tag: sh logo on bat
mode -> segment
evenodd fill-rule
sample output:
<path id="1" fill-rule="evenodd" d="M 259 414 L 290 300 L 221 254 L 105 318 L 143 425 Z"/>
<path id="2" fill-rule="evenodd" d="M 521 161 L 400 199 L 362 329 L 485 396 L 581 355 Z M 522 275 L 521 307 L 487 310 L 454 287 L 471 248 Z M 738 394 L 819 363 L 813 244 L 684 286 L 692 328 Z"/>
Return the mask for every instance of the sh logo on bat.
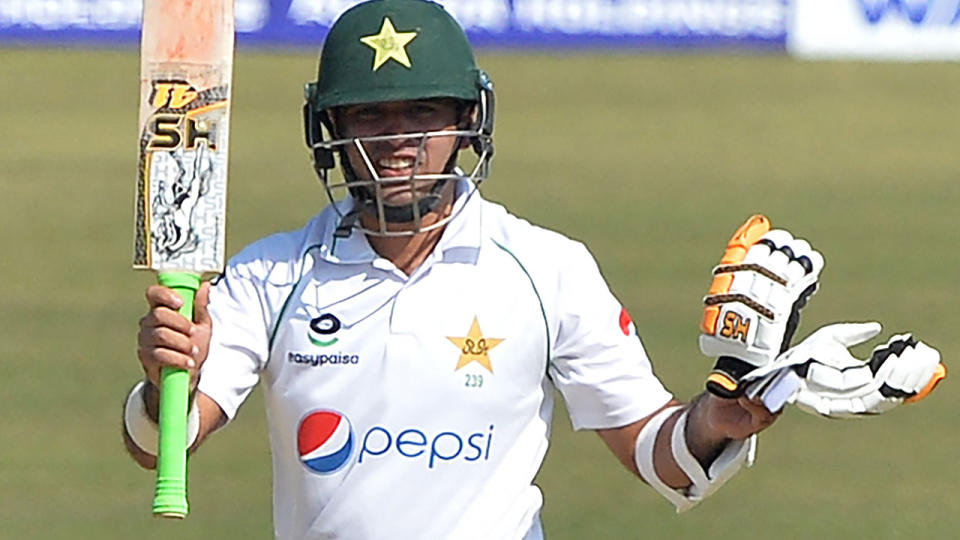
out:
<path id="1" fill-rule="evenodd" d="M 153 90 L 150 100 L 156 111 L 148 125 L 149 135 L 148 150 L 163 150 L 170 151 L 182 147 L 188 151 L 197 147 L 198 141 L 205 141 L 207 148 L 215 151 L 217 147 L 215 126 L 214 122 L 196 117 L 210 111 L 226 107 L 227 102 L 216 88 L 200 93 L 191 85 L 184 81 L 174 80 L 159 80 L 153 82 Z"/>

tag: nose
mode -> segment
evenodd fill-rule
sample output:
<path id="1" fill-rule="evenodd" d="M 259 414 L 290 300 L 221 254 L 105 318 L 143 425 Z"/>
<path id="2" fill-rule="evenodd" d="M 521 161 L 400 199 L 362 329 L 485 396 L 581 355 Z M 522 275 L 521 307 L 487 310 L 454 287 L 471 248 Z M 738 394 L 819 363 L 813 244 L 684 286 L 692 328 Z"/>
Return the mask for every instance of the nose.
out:
<path id="1" fill-rule="evenodd" d="M 391 110 L 383 117 L 381 134 L 386 135 L 399 134 L 408 132 L 409 128 L 406 116 L 398 111 L 393 111 Z"/>
<path id="2" fill-rule="evenodd" d="M 383 117 L 379 135 L 396 135 L 414 132 L 415 128 L 410 122 L 407 116 L 398 112 L 391 112 Z M 399 138 L 383 141 L 381 141 L 382 147 L 390 151 L 412 146 L 417 146 L 418 142 L 416 138 Z"/>

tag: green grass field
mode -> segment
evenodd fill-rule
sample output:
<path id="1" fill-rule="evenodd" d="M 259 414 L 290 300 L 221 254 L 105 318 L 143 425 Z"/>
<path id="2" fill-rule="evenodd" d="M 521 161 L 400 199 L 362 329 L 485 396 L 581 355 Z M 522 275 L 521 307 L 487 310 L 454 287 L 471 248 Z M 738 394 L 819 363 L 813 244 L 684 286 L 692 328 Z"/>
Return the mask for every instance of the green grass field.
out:
<path id="1" fill-rule="evenodd" d="M 876 319 L 885 323 L 884 336 L 909 328 L 940 349 L 951 366 L 960 353 L 957 303 L 960 293 L 958 146 L 958 66 L 797 62 L 784 57 L 582 55 L 565 57 L 485 53 L 481 58 L 498 88 L 497 159 L 485 194 L 535 222 L 564 232 L 589 244 L 616 294 L 630 310 L 661 378 L 681 398 L 697 393 L 711 364 L 696 348 L 701 297 L 730 233 L 751 213 L 766 212 L 776 224 L 812 240 L 828 259 L 820 291 L 806 311 L 801 335 L 829 321 Z M 136 52 L 0 49 L 0 117 L 5 135 L 0 154 L 0 406 L 0 532 L 1 538 L 194 539 L 268 538 L 272 534 L 270 460 L 259 392 L 232 423 L 191 460 L 191 514 L 185 522 L 163 522 L 150 517 L 153 477 L 126 458 L 119 435 L 121 400 L 141 373 L 135 359 L 135 335 L 150 274 L 131 271 L 138 63 Z M 874 420 L 830 422 L 792 411 L 761 437 L 759 461 L 699 508 L 678 518 L 667 503 L 623 470 L 592 433 L 572 433 L 564 411 L 557 410 L 553 445 L 539 479 L 547 500 L 543 515 L 549 539 L 956 538 L 960 507 L 954 449 L 958 443 L 956 382 L 948 379 L 929 399 Z M 316 72 L 313 55 L 240 52 L 236 69 L 228 246 L 231 253 L 268 232 L 298 227 L 327 202 L 311 170 L 300 132 L 301 87 Z"/>

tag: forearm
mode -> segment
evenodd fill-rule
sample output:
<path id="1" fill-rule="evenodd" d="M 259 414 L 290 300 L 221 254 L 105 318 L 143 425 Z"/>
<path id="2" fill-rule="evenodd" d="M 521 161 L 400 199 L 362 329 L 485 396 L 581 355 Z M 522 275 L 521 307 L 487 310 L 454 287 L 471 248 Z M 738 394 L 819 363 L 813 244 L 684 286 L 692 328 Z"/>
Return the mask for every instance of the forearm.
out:
<path id="1" fill-rule="evenodd" d="M 149 470 L 153 470 L 156 468 L 157 460 L 156 456 L 148 453 L 141 449 L 132 439 L 127 429 L 125 422 L 121 418 L 121 426 L 124 445 L 128 453 L 135 462 L 143 468 Z"/>
<path id="2" fill-rule="evenodd" d="M 136 395 L 129 395 L 124 410 L 124 420 L 122 424 L 123 439 L 127 451 L 138 464 L 147 469 L 156 468 L 156 444 L 159 403 L 159 390 L 147 381 Z M 200 392 L 194 392 L 191 402 L 191 422 L 196 423 L 191 431 L 190 448 L 191 453 L 196 450 L 209 434 L 226 424 L 227 418 L 225 413 L 210 397 Z M 134 431 L 139 435 L 131 435 L 130 425 L 138 425 Z M 143 406 L 137 411 L 138 402 Z M 141 421 L 137 421 L 137 416 L 142 416 Z"/>
<path id="3" fill-rule="evenodd" d="M 159 421 L 160 393 L 158 388 L 148 380 L 143 389 L 143 403 L 147 414 L 154 423 L 158 423 Z"/>
<path id="4" fill-rule="evenodd" d="M 672 434 L 682 413 L 687 410 L 687 419 L 684 433 L 688 450 L 704 469 L 708 469 L 715 459 L 731 440 L 716 431 L 709 422 L 702 406 L 698 404 L 709 397 L 702 393 L 683 409 L 676 412 L 666 421 L 658 432 L 654 452 L 654 467 L 659 477 L 669 486 L 676 489 L 686 488 L 691 484 L 691 480 L 683 471 L 675 459 L 672 444 Z M 634 465 L 634 472 L 638 473 Z"/>
<path id="5" fill-rule="evenodd" d="M 705 468 L 710 466 L 724 448 L 731 442 L 731 438 L 716 428 L 710 420 L 704 405 L 706 400 L 718 399 L 705 392 L 695 398 L 690 405 L 685 433 L 688 448 L 693 455 Z"/>
<path id="6" fill-rule="evenodd" d="M 752 462 L 753 438 L 749 436 L 757 431 L 742 432 L 728 425 L 725 416 L 731 416 L 729 409 L 739 404 L 735 399 L 732 403 L 709 396 L 696 399 L 692 405 L 682 405 L 672 402 L 640 422 L 612 430 L 601 431 L 600 435 L 625 463 L 624 454 L 629 454 L 631 461 L 627 466 L 658 492 L 674 504 L 678 511 L 689 509 L 714 492 L 745 464 Z M 743 438 L 734 435 L 743 432 Z"/>
<path id="7" fill-rule="evenodd" d="M 653 461 L 654 469 L 662 481 L 670 487 L 676 489 L 686 488 L 691 484 L 691 480 L 683 472 L 673 457 L 671 435 L 682 412 L 678 410 L 668 419 L 664 423 L 657 434 L 654 448 Z M 642 477 L 634 464 L 634 473 Z"/>

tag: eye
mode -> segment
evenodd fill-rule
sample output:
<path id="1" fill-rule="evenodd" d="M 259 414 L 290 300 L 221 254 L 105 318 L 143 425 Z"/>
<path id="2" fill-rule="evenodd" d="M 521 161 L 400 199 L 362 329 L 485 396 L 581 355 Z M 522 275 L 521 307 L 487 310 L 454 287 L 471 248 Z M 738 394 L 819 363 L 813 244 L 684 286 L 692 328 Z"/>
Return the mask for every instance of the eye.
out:
<path id="1" fill-rule="evenodd" d="M 413 105 L 411 109 L 411 113 L 416 116 L 422 117 L 435 115 L 438 111 L 438 107 L 427 103 Z"/>
<path id="2" fill-rule="evenodd" d="M 380 117 L 380 111 L 375 107 L 363 107 L 351 112 L 350 116 L 355 120 L 363 122 L 367 122 L 372 121 Z"/>

